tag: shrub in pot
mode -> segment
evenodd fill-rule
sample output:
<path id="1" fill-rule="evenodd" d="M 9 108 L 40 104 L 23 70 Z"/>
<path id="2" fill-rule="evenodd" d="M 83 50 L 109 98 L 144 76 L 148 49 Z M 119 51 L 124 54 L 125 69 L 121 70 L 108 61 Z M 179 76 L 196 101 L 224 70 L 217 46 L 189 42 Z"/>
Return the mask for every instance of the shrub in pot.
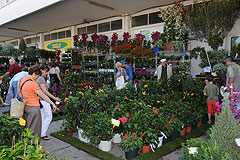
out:
<path id="1" fill-rule="evenodd" d="M 113 135 L 111 132 L 112 132 L 113 126 L 111 123 L 111 116 L 108 115 L 107 112 L 98 112 L 100 113 L 90 114 L 84 122 L 83 126 L 84 128 L 82 135 L 88 137 L 91 143 L 96 144 L 100 144 L 101 141 L 109 141 L 112 139 Z"/>
<path id="2" fill-rule="evenodd" d="M 139 135 L 138 133 L 127 132 L 129 133 L 126 133 L 122 136 L 121 147 L 125 152 L 125 155 L 126 159 L 131 159 L 135 158 L 138 154 L 138 150 L 142 147 L 143 143 L 143 138 L 142 140 L 143 135 Z"/>

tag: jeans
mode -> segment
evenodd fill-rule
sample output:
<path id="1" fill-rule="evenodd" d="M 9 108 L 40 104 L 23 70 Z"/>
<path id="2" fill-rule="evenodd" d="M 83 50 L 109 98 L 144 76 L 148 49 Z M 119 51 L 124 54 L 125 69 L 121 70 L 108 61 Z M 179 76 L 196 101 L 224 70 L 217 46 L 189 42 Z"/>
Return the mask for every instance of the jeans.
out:
<path id="1" fill-rule="evenodd" d="M 14 81 L 12 82 L 12 86 L 13 98 L 17 97 L 16 96 L 18 91 L 18 86 L 17 88 L 18 81 Z M 20 101 L 22 101 L 22 99 L 18 94 L 17 99 Z"/>

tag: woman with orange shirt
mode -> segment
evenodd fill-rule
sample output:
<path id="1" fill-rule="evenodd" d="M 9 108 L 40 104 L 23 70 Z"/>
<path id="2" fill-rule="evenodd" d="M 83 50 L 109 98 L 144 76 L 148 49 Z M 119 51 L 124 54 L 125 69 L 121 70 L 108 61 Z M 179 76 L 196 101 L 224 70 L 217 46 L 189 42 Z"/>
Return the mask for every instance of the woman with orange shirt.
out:
<path id="1" fill-rule="evenodd" d="M 22 99 L 26 100 L 24 111 L 23 119 L 27 120 L 26 121 L 26 126 L 32 130 L 34 135 L 38 136 L 40 139 L 41 135 L 41 121 L 42 123 L 41 116 L 39 100 L 38 96 L 39 96 L 46 101 L 52 105 L 53 109 L 54 112 L 57 108 L 53 102 L 42 92 L 39 86 L 35 81 L 41 74 L 40 66 L 36 65 L 30 68 L 28 72 L 29 76 L 24 77 L 23 79 L 19 80 L 18 85 L 18 92 L 21 95 Z"/>

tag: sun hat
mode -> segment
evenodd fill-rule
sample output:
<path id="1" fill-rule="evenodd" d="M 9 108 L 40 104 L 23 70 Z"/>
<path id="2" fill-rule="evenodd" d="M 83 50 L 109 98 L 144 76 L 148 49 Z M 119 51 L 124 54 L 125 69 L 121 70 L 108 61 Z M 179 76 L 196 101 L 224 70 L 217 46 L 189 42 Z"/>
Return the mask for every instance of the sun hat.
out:
<path id="1" fill-rule="evenodd" d="M 164 59 L 161 59 L 160 62 L 166 62 L 168 60 Z"/>

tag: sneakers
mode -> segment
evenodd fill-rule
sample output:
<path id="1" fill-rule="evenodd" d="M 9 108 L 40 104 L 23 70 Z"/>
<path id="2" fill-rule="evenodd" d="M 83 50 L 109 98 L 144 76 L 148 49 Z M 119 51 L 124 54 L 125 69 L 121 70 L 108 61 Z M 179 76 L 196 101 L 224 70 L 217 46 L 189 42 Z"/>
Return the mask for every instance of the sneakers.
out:
<path id="1" fill-rule="evenodd" d="M 4 106 L 10 106 L 10 104 L 4 103 Z"/>

